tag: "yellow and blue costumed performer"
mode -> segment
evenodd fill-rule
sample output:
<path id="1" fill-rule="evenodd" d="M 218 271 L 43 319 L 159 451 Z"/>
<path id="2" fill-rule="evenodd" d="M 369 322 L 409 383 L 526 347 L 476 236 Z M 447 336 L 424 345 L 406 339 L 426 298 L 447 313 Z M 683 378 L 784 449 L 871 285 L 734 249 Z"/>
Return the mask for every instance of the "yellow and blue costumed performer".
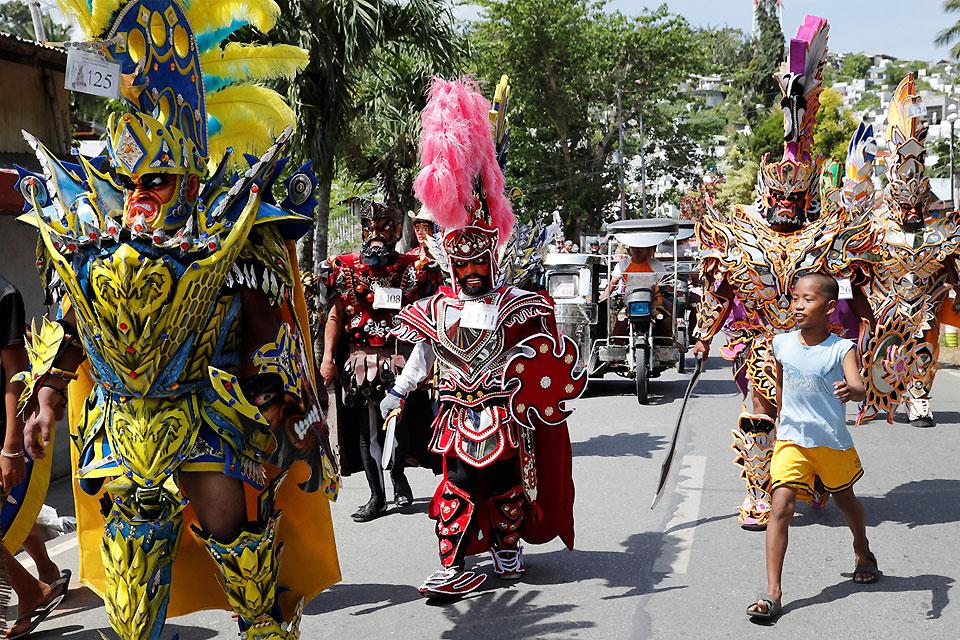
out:
<path id="1" fill-rule="evenodd" d="M 307 52 L 289 45 L 257 46 L 225 41 L 247 24 L 263 32 L 272 28 L 280 9 L 270 0 L 62 0 L 63 10 L 76 19 L 88 40 L 84 46 L 119 64 L 126 110 L 109 119 L 107 152 L 99 158 L 56 159 L 41 143 L 25 133 L 40 160 L 42 175 L 21 170 L 19 185 L 31 211 L 22 218 L 39 228 L 38 265 L 60 307 L 55 320 L 43 319 L 34 332 L 30 371 L 23 373 L 28 452 L 42 460 L 67 384 L 81 553 L 81 580 L 104 598 L 111 627 L 124 640 L 159 639 L 165 618 L 216 607 L 237 612 L 242 639 L 297 639 L 301 605 L 340 578 L 328 503 L 340 487 L 314 382 L 313 358 L 293 242 L 310 228 L 316 183 L 308 164 L 292 171 L 282 185 L 274 186 L 287 161 L 282 156 L 295 117 L 280 95 L 256 81 L 293 76 L 307 64 Z"/>

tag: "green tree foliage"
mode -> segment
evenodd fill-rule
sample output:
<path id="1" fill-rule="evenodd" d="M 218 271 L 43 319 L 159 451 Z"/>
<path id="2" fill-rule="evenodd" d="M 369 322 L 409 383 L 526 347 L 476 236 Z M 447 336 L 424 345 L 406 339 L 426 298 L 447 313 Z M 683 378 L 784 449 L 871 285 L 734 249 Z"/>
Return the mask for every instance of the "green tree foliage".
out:
<path id="1" fill-rule="evenodd" d="M 7 32 L 25 39 L 33 40 L 35 36 L 30 9 L 26 3 L 15 0 L 0 4 L 0 31 Z M 43 14 L 41 19 L 47 40 L 53 42 L 65 41 L 70 39 L 70 30 L 69 26 L 56 22 L 47 14 Z"/>
<path id="2" fill-rule="evenodd" d="M 865 78 L 872 64 L 872 60 L 865 55 L 861 54 L 851 54 L 844 57 L 837 77 L 837 81 L 847 81 Z"/>
<path id="3" fill-rule="evenodd" d="M 754 121 L 762 117 L 763 113 L 775 105 L 780 99 L 780 91 L 777 81 L 772 77 L 785 59 L 785 50 L 784 35 L 778 20 L 774 3 L 769 0 L 760 0 L 757 4 L 756 12 L 757 18 L 757 33 L 752 44 L 753 57 L 737 78 L 737 83 L 748 119 Z M 762 111 L 755 108 L 758 104 L 763 106 Z"/>
<path id="4" fill-rule="evenodd" d="M 832 89 L 824 89 L 820 96 L 820 107 L 814 129 L 814 139 L 813 156 L 836 160 L 841 163 L 845 162 L 847 147 L 851 138 L 857 127 L 857 122 L 849 112 L 842 107 L 842 96 L 836 91 Z"/>
<path id="5" fill-rule="evenodd" d="M 311 160 L 320 180 L 314 237 L 301 242 L 301 265 L 312 266 L 326 257 L 331 194 L 336 165 L 353 130 L 352 124 L 364 114 L 364 106 L 357 101 L 358 91 L 365 74 L 383 55 L 395 55 L 402 47 L 416 48 L 420 55 L 445 64 L 459 56 L 462 40 L 455 30 L 448 4 L 443 0 L 408 0 L 404 2 L 374 2 L 370 0 L 278 0 L 282 15 L 270 37 L 278 41 L 298 44 L 309 51 L 311 62 L 295 82 L 289 85 L 288 94 L 297 116 L 298 126 L 293 146 L 306 158 Z"/>
<path id="6" fill-rule="evenodd" d="M 762 158 L 764 154 L 768 154 L 776 161 L 782 156 L 784 141 L 784 123 L 782 111 L 778 108 L 768 112 L 752 131 L 746 140 L 744 145 L 751 157 L 758 159 Z"/>
<path id="7" fill-rule="evenodd" d="M 605 216 L 618 213 L 617 167 L 611 160 L 618 141 L 615 95 L 620 92 L 628 158 L 636 156 L 642 147 L 647 153 L 649 183 L 662 174 L 677 178 L 692 174 L 697 160 L 686 107 L 677 103 L 677 86 L 695 72 L 702 72 L 703 64 L 695 32 L 683 17 L 669 13 L 664 6 L 635 18 L 605 11 L 605 3 L 588 0 L 481 0 L 481 18 L 472 26 L 470 35 L 477 78 L 484 79 L 488 94 L 502 73 L 509 74 L 513 87 L 510 108 L 512 132 L 508 180 L 526 194 L 518 207 L 520 214 L 537 215 L 559 210 L 568 225 L 568 235 L 598 228 Z M 629 211 L 637 211 L 639 194 L 630 193 Z M 642 138 L 639 128 L 641 114 L 645 120 Z M 637 172 L 632 164 L 627 172 Z"/>
<path id="8" fill-rule="evenodd" d="M 928 143 L 928 156 L 934 155 L 937 156 L 936 162 L 931 166 L 926 167 L 925 174 L 931 178 L 949 178 L 950 172 L 950 146 L 948 138 L 940 138 L 932 143 Z M 960 149 L 957 148 L 956 129 L 954 133 L 955 138 L 954 143 L 955 163 L 960 159 L 957 154 Z"/>
<path id="9" fill-rule="evenodd" d="M 960 57 L 960 19 L 950 26 L 938 33 L 934 41 L 939 46 L 951 45 L 950 54 L 954 59 Z M 944 12 L 950 14 L 955 14 L 960 13 L 960 0 L 944 0 L 943 5 Z"/>

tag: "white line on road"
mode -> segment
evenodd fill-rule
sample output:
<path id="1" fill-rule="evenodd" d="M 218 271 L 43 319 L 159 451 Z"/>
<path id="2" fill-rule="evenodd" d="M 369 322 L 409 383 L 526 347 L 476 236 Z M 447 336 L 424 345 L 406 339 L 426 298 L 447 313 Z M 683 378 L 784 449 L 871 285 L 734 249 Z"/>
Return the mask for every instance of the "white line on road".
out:
<path id="1" fill-rule="evenodd" d="M 677 492 L 681 495 L 681 499 L 671 519 L 664 528 L 667 532 L 677 526 L 694 522 L 699 516 L 706 462 L 706 456 L 687 455 L 682 458 L 679 474 L 684 478 L 677 484 Z M 654 573 L 668 573 L 672 575 L 686 574 L 692 550 L 696 527 L 688 526 L 665 536 L 659 555 L 653 566 Z"/>

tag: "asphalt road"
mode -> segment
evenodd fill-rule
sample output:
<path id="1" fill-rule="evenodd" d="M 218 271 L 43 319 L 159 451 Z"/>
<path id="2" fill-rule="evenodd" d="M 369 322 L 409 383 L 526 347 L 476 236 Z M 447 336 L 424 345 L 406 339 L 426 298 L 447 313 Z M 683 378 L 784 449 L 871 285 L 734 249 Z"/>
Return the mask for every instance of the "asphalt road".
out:
<path id="1" fill-rule="evenodd" d="M 945 369 L 938 377 L 933 405 L 940 423 L 935 429 L 915 430 L 900 419 L 892 426 L 880 421 L 852 432 L 866 472 L 856 488 L 865 505 L 870 538 L 884 576 L 873 586 L 854 585 L 849 577 L 854 565 L 850 535 L 834 507 L 817 512 L 801 507 L 793 526 L 784 579 L 785 614 L 771 629 L 749 622 L 742 611 L 763 588 L 763 535 L 739 530 L 735 518 L 743 487 L 732 461 L 730 433 L 741 405 L 726 364 L 714 357 L 691 400 L 668 493 L 655 511 L 648 508 L 687 377 L 670 372 L 652 384 L 652 406 L 638 406 L 629 383 L 612 381 L 590 386 L 571 422 L 576 488 L 576 551 L 568 552 L 558 543 L 526 549 L 527 573 L 522 582 L 505 584 L 492 577 L 473 595 L 455 604 L 433 606 L 422 600 L 414 587 L 436 567 L 435 539 L 424 509 L 436 479 L 420 469 L 408 474 L 418 498 L 413 513 L 395 513 L 368 524 L 353 524 L 348 515 L 367 498 L 362 476 L 348 478 L 334 513 L 343 580 L 307 606 L 302 627 L 302 638 L 457 640 L 480 638 L 626 639 L 667 638 L 952 638 L 960 636 L 960 606 L 951 603 L 952 587 L 960 571 L 960 552 L 956 543 L 960 518 L 960 371 Z M 107 623 L 102 605 L 92 593 L 75 583 L 68 601 L 32 637 L 95 640 Z M 237 637 L 227 612 L 207 612 L 170 621 L 163 638 L 179 633 L 182 640 Z M 72 535 L 49 543 L 56 562 L 76 570 L 77 550 Z M 71 509 L 67 486 L 56 485 L 49 501 L 64 511 Z M 477 557 L 478 567 L 489 571 L 489 559 Z"/>

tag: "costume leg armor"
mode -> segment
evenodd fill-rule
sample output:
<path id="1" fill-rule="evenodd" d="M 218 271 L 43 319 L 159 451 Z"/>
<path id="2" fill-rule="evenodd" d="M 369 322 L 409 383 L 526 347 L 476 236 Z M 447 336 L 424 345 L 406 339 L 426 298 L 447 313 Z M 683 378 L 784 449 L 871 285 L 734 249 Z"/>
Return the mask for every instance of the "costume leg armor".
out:
<path id="1" fill-rule="evenodd" d="M 517 486 L 504 493 L 491 498 L 491 530 L 493 538 L 491 549 L 494 572 L 499 576 L 506 579 L 519 578 L 524 570 L 522 548 L 520 544 L 521 527 L 523 521 L 525 496 L 522 487 Z"/>
<path id="2" fill-rule="evenodd" d="M 249 523 L 236 539 L 228 543 L 221 543 L 195 526 L 193 531 L 203 543 L 216 564 L 220 573 L 220 579 L 229 603 L 241 620 L 241 640 L 295 640 L 299 637 L 300 605 L 291 622 L 284 625 L 276 598 L 278 581 L 283 545 L 278 543 L 276 537 L 280 514 L 274 507 L 274 494 L 285 476 L 281 475 L 261 497 L 258 522 Z"/>
<path id="3" fill-rule="evenodd" d="M 466 492 L 446 478 L 442 486 L 439 499 L 436 532 L 438 539 L 440 560 L 443 568 L 427 578 L 418 590 L 427 597 L 458 597 L 477 589 L 485 580 L 487 576 L 464 570 L 461 548 L 476 507 Z"/>
<path id="4" fill-rule="evenodd" d="M 172 567 L 182 530 L 182 517 L 179 509 L 167 508 L 164 516 L 142 521 L 143 513 L 129 512 L 123 499 L 118 497 L 108 515 L 101 547 L 101 555 L 106 579 L 105 606 L 112 629 L 124 640 L 158 640 L 165 621 L 171 583 Z M 153 496 L 161 495 L 154 491 Z"/>
<path id="5" fill-rule="evenodd" d="M 770 468 L 775 440 L 775 423 L 770 417 L 762 414 L 741 414 L 737 430 L 733 430 L 734 442 L 733 447 L 737 454 L 735 462 L 742 467 L 741 476 L 746 482 L 747 493 L 740 507 L 739 523 L 742 528 L 749 530 L 765 530 L 770 510 Z"/>

